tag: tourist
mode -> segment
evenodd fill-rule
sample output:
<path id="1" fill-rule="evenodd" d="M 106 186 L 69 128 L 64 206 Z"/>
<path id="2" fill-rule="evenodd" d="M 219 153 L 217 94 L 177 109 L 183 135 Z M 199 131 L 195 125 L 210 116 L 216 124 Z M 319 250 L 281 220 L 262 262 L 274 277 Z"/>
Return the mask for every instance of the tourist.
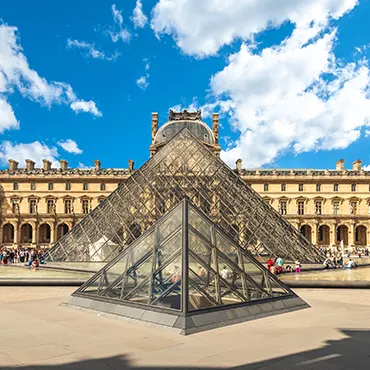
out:
<path id="1" fill-rule="evenodd" d="M 301 267 L 302 267 L 299 261 L 297 261 L 299 260 L 295 261 L 295 271 L 296 273 L 300 273 L 301 271 Z"/>
<path id="2" fill-rule="evenodd" d="M 341 267 L 343 266 L 343 256 L 342 256 L 338 259 L 337 263 L 338 261 L 338 266 Z"/>
<path id="3" fill-rule="evenodd" d="M 328 256 L 328 259 L 327 257 L 323 263 L 324 269 L 329 269 L 330 267 L 334 267 L 335 263 L 334 265 L 332 261 Z"/>
<path id="4" fill-rule="evenodd" d="M 273 257 L 269 257 L 269 259 L 267 261 L 267 266 L 268 270 L 271 270 L 271 267 L 274 266 L 275 262 L 272 258 Z"/>
<path id="5" fill-rule="evenodd" d="M 229 272 L 226 266 L 224 265 L 222 270 L 221 270 L 220 274 L 223 279 L 228 279 L 229 275 Z"/>
<path id="6" fill-rule="evenodd" d="M 199 276 L 201 277 L 205 277 L 206 275 L 206 269 L 204 267 L 200 266 L 199 267 Z"/>
<path id="7" fill-rule="evenodd" d="M 351 259 L 349 259 L 349 260 L 345 266 L 344 265 L 344 269 L 353 269 L 357 267 L 357 266 L 356 262 Z"/>
<path id="8" fill-rule="evenodd" d="M 277 272 L 278 274 L 282 272 L 283 271 L 283 267 L 284 261 L 281 257 L 278 257 L 276 260 L 277 268 Z"/>
<path id="9" fill-rule="evenodd" d="M 23 247 L 20 252 L 20 256 L 19 258 L 21 263 L 24 263 L 25 259 L 25 253 Z"/>
<path id="10" fill-rule="evenodd" d="M 39 261 L 40 260 L 37 259 L 33 260 L 31 266 L 32 270 L 36 270 L 39 266 Z"/>

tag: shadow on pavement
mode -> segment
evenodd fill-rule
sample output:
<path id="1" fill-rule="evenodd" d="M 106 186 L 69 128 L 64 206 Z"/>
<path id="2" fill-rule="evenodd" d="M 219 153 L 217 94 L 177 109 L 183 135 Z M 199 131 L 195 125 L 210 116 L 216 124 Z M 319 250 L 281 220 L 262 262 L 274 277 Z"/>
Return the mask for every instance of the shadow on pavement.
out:
<path id="1" fill-rule="evenodd" d="M 370 331 L 350 330 L 340 330 L 347 337 L 339 340 L 328 340 L 325 345 L 319 348 L 290 355 L 271 359 L 255 363 L 229 368 L 235 370 L 254 370 L 277 369 L 281 370 L 298 369 L 321 369 L 325 370 L 344 369 L 370 369 Z M 178 367 L 169 365 L 157 367 L 143 366 L 136 366 L 129 361 L 126 355 L 120 356 L 87 360 L 83 360 L 76 362 L 57 365 L 42 365 L 6 367 L 0 365 L 0 370 L 10 369 L 31 370 L 120 370 L 163 370 L 167 369 L 186 370 L 198 369 L 207 370 L 215 369 L 211 367 L 192 366 Z M 248 361 L 248 354 L 247 349 L 241 349 L 245 353 L 245 360 Z M 304 331 L 300 335 L 305 336 Z M 269 357 L 268 351 L 265 357 Z M 276 341 L 280 339 L 277 336 Z"/>

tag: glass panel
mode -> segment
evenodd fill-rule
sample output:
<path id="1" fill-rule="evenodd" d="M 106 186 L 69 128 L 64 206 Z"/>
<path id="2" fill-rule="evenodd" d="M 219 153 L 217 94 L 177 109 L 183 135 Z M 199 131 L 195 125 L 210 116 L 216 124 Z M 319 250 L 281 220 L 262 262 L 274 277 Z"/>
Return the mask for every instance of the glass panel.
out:
<path id="1" fill-rule="evenodd" d="M 189 224 L 193 227 L 208 240 L 211 241 L 211 235 L 212 225 L 203 218 L 192 209 L 192 207 L 189 207 L 188 220 L 189 218 Z"/>
<path id="2" fill-rule="evenodd" d="M 160 243 L 164 240 L 172 233 L 181 226 L 182 214 L 182 204 L 181 204 L 175 208 L 171 214 L 171 216 L 166 218 L 158 227 L 158 242 Z"/>
<path id="3" fill-rule="evenodd" d="M 189 230 L 188 239 L 188 244 L 189 250 L 193 251 L 193 252 L 207 264 L 210 265 L 211 263 L 211 257 L 212 251 L 211 246 L 208 246 L 206 242 L 200 239 L 199 237 Z"/>

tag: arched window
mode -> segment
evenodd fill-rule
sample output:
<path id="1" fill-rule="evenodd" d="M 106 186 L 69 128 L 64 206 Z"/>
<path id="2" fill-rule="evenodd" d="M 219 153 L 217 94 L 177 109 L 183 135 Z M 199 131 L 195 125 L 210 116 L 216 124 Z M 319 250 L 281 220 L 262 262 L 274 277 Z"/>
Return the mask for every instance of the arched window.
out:
<path id="1" fill-rule="evenodd" d="M 13 190 L 15 190 L 15 191 L 19 189 L 18 182 L 14 182 L 13 185 Z"/>

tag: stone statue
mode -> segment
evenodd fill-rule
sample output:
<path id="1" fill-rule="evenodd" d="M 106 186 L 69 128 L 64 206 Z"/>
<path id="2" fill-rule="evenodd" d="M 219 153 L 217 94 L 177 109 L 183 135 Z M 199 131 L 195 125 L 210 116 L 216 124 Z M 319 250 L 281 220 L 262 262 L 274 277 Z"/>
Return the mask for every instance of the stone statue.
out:
<path id="1" fill-rule="evenodd" d="M 202 120 L 201 114 L 201 110 L 197 110 L 196 112 L 189 112 L 185 109 L 181 112 L 175 112 L 171 109 L 170 108 L 168 120 L 170 121 L 183 120 Z"/>

